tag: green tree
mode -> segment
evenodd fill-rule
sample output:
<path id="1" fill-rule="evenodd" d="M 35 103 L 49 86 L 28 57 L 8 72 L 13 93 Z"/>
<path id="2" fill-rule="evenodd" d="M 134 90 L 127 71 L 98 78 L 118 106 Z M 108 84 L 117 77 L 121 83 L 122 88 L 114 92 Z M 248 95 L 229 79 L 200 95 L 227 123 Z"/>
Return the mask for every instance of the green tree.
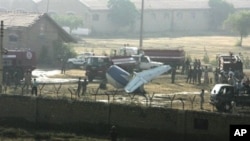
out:
<path id="1" fill-rule="evenodd" d="M 243 37 L 247 37 L 249 35 L 250 31 L 250 11 L 241 11 L 237 12 L 229 16 L 227 20 L 225 20 L 224 25 L 224 27 L 231 30 L 239 33 L 240 37 L 240 39 L 238 45 L 241 46 L 242 46 L 242 43 Z"/>
<path id="2" fill-rule="evenodd" d="M 70 31 L 70 33 L 71 33 L 73 29 L 77 29 L 79 27 L 83 25 L 83 21 L 81 17 L 80 16 L 72 15 L 52 15 L 52 17 L 58 24 L 62 26 L 66 26 L 69 27 Z"/>
<path id="3" fill-rule="evenodd" d="M 210 21 L 211 29 L 215 30 L 220 28 L 221 27 L 222 27 L 224 20 L 226 20 L 229 15 L 234 12 L 234 8 L 232 4 L 230 4 L 223 0 L 209 0 L 210 12 Z"/>
<path id="4" fill-rule="evenodd" d="M 109 17 L 111 21 L 119 27 L 123 27 L 128 26 L 132 27 L 134 24 L 138 15 L 138 12 L 134 4 L 129 0 L 109 0 L 108 3 L 109 13 Z"/>

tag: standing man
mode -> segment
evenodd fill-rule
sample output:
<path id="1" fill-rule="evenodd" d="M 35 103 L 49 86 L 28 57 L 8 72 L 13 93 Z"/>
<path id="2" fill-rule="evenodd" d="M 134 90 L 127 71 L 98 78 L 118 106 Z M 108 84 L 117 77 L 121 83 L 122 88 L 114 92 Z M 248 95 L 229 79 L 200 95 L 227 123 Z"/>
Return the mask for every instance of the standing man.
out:
<path id="1" fill-rule="evenodd" d="M 32 85 L 32 92 L 31 90 L 32 96 L 34 93 L 37 97 L 37 90 L 38 84 L 35 78 L 34 79 Z"/>
<path id="2" fill-rule="evenodd" d="M 78 80 L 77 93 L 78 97 L 80 97 L 81 87 L 82 86 L 81 82 L 81 78 L 80 76 Z"/>
<path id="3" fill-rule="evenodd" d="M 111 127 L 110 134 L 111 141 L 117 141 L 117 131 L 116 126 L 112 125 L 114 126 Z"/>
<path id="4" fill-rule="evenodd" d="M 87 89 L 88 82 L 86 78 L 84 78 L 84 81 L 82 83 L 82 95 L 84 95 L 86 93 Z"/>
<path id="5" fill-rule="evenodd" d="M 32 76 L 31 71 L 28 70 L 24 75 L 24 86 L 22 88 L 23 90 L 26 86 L 26 91 L 27 93 L 30 86 L 31 86 L 31 82 Z"/>
<path id="6" fill-rule="evenodd" d="M 202 89 L 200 95 L 200 99 L 201 97 L 200 102 L 200 109 L 203 109 L 204 99 L 204 89 Z"/>
<path id="7" fill-rule="evenodd" d="M 171 74 L 171 77 L 172 83 L 175 83 L 175 79 L 176 71 L 176 66 L 173 66 Z"/>
<path id="8" fill-rule="evenodd" d="M 62 64 L 61 70 L 61 74 L 65 74 L 66 70 L 66 60 L 67 59 L 63 58 L 61 60 L 61 66 Z"/>
<path id="9" fill-rule="evenodd" d="M 13 79 L 15 87 L 13 88 L 16 90 L 19 83 L 19 75 L 17 71 L 15 69 L 15 72 L 13 74 Z"/>
<path id="10" fill-rule="evenodd" d="M 205 66 L 204 75 L 204 84 L 209 84 L 209 81 L 208 70 L 207 66 Z"/>
<path id="11" fill-rule="evenodd" d="M 199 66 L 198 68 L 197 72 L 198 82 L 199 86 L 201 84 L 202 70 Z"/>
<path id="12" fill-rule="evenodd" d="M 190 66 L 187 71 L 187 76 L 186 83 L 191 83 L 193 70 L 191 66 Z"/>

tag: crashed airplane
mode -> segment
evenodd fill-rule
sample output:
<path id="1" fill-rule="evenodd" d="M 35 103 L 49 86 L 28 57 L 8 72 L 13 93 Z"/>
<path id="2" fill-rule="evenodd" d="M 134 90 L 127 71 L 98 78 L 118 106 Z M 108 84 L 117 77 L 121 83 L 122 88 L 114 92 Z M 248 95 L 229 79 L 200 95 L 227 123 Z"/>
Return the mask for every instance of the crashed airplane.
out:
<path id="1" fill-rule="evenodd" d="M 107 82 L 113 86 L 118 89 L 124 89 L 126 93 L 143 93 L 144 91 L 145 90 L 141 87 L 145 84 L 149 82 L 153 79 L 170 70 L 172 68 L 168 65 L 165 65 L 154 68 L 137 73 L 131 74 L 127 72 L 121 68 L 115 65 L 113 65 L 107 70 L 106 74 Z"/>

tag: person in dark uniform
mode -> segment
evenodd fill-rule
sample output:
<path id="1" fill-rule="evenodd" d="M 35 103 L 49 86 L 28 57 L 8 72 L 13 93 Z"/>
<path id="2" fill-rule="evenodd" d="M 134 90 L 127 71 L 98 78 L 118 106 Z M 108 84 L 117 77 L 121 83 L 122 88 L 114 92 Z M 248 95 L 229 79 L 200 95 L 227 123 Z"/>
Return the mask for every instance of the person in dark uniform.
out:
<path id="1" fill-rule="evenodd" d="M 88 82 L 86 78 L 84 78 L 84 81 L 82 83 L 82 95 L 84 95 L 86 93 L 87 89 Z"/>
<path id="2" fill-rule="evenodd" d="M 200 109 L 203 109 L 204 99 L 204 93 L 205 95 L 204 90 L 205 89 L 202 89 L 200 95 Z"/>
<path id="3" fill-rule="evenodd" d="M 172 81 L 170 82 L 175 83 L 175 79 L 176 71 L 176 66 L 173 66 L 171 74 L 171 79 Z"/>
<path id="4" fill-rule="evenodd" d="M 80 76 L 78 80 L 77 93 L 78 97 L 80 97 L 81 87 L 82 86 L 81 82 L 81 78 Z"/>
<path id="5" fill-rule="evenodd" d="M 187 76 L 186 83 L 191 83 L 193 71 L 192 67 L 190 66 L 187 72 Z"/>
<path id="6" fill-rule="evenodd" d="M 34 79 L 32 85 L 32 92 L 31 90 L 32 96 L 34 93 L 37 97 L 37 90 L 38 84 L 36 80 L 37 79 Z"/>
<path id="7" fill-rule="evenodd" d="M 110 134 L 111 141 L 117 141 L 117 131 L 116 126 L 112 125 L 114 126 L 111 127 Z"/>

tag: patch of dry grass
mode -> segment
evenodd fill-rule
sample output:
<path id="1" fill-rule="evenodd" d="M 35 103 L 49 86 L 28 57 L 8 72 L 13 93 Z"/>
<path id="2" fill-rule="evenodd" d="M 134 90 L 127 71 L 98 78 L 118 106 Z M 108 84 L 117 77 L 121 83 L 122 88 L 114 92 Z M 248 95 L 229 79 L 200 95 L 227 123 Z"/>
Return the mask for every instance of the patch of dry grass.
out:
<path id="1" fill-rule="evenodd" d="M 211 60 L 214 60 L 217 53 L 227 53 L 231 51 L 232 52 L 237 53 L 241 52 L 244 56 L 249 56 L 250 52 L 250 37 L 246 38 L 244 38 L 243 43 L 243 47 L 236 47 L 235 45 L 237 41 L 239 38 L 238 37 L 222 36 L 191 36 L 193 37 L 165 38 L 148 38 L 144 39 L 143 44 L 143 48 L 176 48 L 180 47 L 184 49 L 188 55 L 189 54 L 192 58 L 202 59 L 204 55 L 204 50 L 206 50 Z M 77 52 L 92 51 L 92 50 L 97 54 L 102 54 L 103 52 L 110 53 L 111 48 L 112 49 L 116 49 L 123 46 L 123 45 L 128 43 L 131 46 L 139 46 L 139 40 L 137 39 L 99 39 L 85 38 L 84 40 L 84 44 L 73 45 L 75 46 L 76 53 Z"/>

